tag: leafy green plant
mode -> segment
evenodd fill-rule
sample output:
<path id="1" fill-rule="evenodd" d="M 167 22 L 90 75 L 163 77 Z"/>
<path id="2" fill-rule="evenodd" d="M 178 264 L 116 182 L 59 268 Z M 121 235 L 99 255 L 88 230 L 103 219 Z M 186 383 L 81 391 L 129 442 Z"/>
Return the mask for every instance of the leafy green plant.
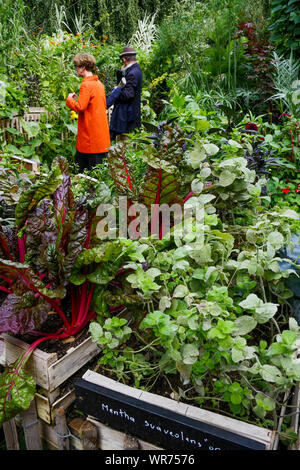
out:
<path id="1" fill-rule="evenodd" d="M 295 60 L 295 56 L 291 51 L 290 57 L 287 59 L 282 56 L 278 56 L 274 51 L 273 65 L 274 67 L 273 78 L 274 88 L 276 92 L 270 97 L 268 99 L 276 102 L 281 113 L 288 112 L 292 114 L 297 118 L 299 114 L 297 103 L 297 98 L 295 101 L 295 95 L 299 87 L 299 74 L 300 60 Z"/>
<path id="2" fill-rule="evenodd" d="M 75 260 L 82 251 L 92 245 L 95 211 L 82 197 L 75 199 L 71 187 L 71 180 L 66 162 L 63 158 L 59 158 L 54 163 L 50 173 L 38 179 L 22 191 L 15 206 L 15 227 L 10 231 L 0 230 L 0 269 L 1 291 L 7 294 L 0 307 L 0 331 L 16 334 L 30 333 L 38 337 L 19 360 L 3 373 L 1 378 L 0 411 L 1 424 L 28 406 L 32 399 L 34 391 L 32 379 L 23 372 L 23 368 L 32 351 L 42 342 L 52 339 L 60 340 L 76 334 L 84 328 L 95 315 L 91 305 L 94 287 L 92 281 L 85 280 L 78 288 L 71 284 L 71 273 Z M 57 314 L 61 321 L 61 326 L 57 331 L 44 333 L 39 330 L 51 310 Z M 67 297 L 71 300 L 71 312 L 64 311 L 62 300 Z"/>
<path id="3" fill-rule="evenodd" d="M 298 28 L 299 18 L 299 12 L 297 2 L 297 0 L 290 0 L 287 2 L 280 0 L 273 0 L 271 6 L 271 16 L 269 29 L 271 32 L 271 41 L 273 42 L 280 53 L 288 54 L 292 50 L 297 58 L 298 57 L 299 45 L 299 32 Z"/>
<path id="4" fill-rule="evenodd" d="M 121 348 L 119 344 L 112 350 L 107 348 L 99 365 L 107 374 L 115 371 L 118 378 L 151 390 L 161 377 L 167 381 L 173 394 L 181 399 L 262 424 L 268 419 L 276 422 L 276 416 L 283 394 L 299 376 L 298 361 L 294 354 L 299 335 L 299 327 L 291 312 L 287 316 L 282 310 L 292 294 L 283 282 L 296 272 L 291 268 L 283 272 L 279 267 L 277 253 L 285 244 L 289 245 L 293 221 L 300 220 L 297 212 L 275 208 L 269 210 L 262 203 L 261 189 L 263 182 L 257 179 L 255 171 L 249 169 L 241 148 L 233 140 L 226 148 L 226 156 L 218 159 L 219 147 L 202 138 L 186 153 L 185 161 L 195 171 L 191 187 L 193 193 L 185 203 L 205 207 L 204 219 L 200 221 L 194 217 L 191 224 L 185 226 L 183 238 L 176 237 L 177 226 L 171 227 L 171 238 L 122 241 L 131 250 L 118 257 L 118 264 L 113 271 L 110 267 L 109 293 L 102 290 L 101 297 L 109 307 L 119 306 L 125 315 L 129 311 L 132 319 L 130 337 Z M 109 314 L 102 300 L 97 319 L 103 328 Z M 111 250 L 120 250 L 120 241 L 109 241 L 101 256 L 107 257 Z M 172 385 L 172 377 L 177 376 L 182 381 L 179 389 Z M 122 302 L 127 297 L 134 303 Z M 97 271 L 97 258 L 93 270 Z"/>

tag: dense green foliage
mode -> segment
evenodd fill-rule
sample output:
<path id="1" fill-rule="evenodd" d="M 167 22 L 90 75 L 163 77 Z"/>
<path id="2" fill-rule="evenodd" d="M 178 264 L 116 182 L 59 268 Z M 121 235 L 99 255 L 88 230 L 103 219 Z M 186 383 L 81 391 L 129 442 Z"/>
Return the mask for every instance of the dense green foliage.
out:
<path id="1" fill-rule="evenodd" d="M 269 29 L 272 32 L 271 37 L 272 42 L 277 46 L 279 52 L 285 54 L 291 49 L 296 59 L 300 57 L 300 17 L 299 4 L 298 0 L 273 0 L 271 7 L 271 17 Z"/>
<path id="2" fill-rule="evenodd" d="M 103 0 L 46 2 L 26 0 L 4 0 L 0 6 L 1 70 L 0 199 L 0 330 L 16 334 L 40 328 L 50 308 L 58 313 L 63 327 L 52 338 L 60 341 L 89 323 L 93 340 L 104 347 L 99 366 L 102 372 L 134 386 L 153 391 L 158 384 L 172 397 L 275 429 L 285 393 L 300 380 L 299 361 L 295 355 L 300 343 L 299 261 L 291 261 L 286 269 L 282 269 L 281 253 L 299 243 L 300 152 L 299 137 L 300 98 L 299 65 L 295 52 L 298 18 L 293 13 L 296 2 L 272 2 L 253 0 L 211 0 L 206 2 L 167 0 L 130 0 L 123 2 Z M 133 43 L 144 75 L 142 95 L 142 126 L 125 144 L 112 142 L 107 161 L 87 173 L 88 180 L 75 174 L 74 155 L 78 116 L 64 105 L 68 92 L 78 92 L 80 84 L 71 60 L 78 51 L 95 55 L 99 75 L 108 94 L 114 86 L 123 44 Z M 26 408 L 35 390 L 32 380 L 22 369 L 33 348 L 2 374 L 0 392 L 0 422 Z M 119 196 L 125 197 L 130 211 L 142 202 L 151 236 L 140 238 L 137 213 L 128 213 L 128 233 L 113 226 L 114 240 L 99 236 L 106 218 L 95 211 L 101 202 L 109 203 L 118 223 L 121 217 Z M 179 222 L 172 216 L 169 226 L 151 207 L 154 203 L 198 210 L 201 215 Z M 28 158 L 40 162 L 40 177 L 27 171 L 10 157 Z M 42 106 L 46 112 L 38 123 L 24 119 L 29 106 Z M 275 39 L 288 15 L 292 23 L 282 44 Z M 65 317 L 64 304 L 72 304 L 72 319 Z M 21 129 L 12 123 L 17 114 Z M 11 402 L 6 400 L 12 389 Z"/>

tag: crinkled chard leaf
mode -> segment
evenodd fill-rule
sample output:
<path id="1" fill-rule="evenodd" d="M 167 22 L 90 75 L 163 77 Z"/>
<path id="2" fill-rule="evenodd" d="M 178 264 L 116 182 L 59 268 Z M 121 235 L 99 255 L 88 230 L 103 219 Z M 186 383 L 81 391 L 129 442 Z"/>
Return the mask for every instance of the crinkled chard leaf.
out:
<path id="1" fill-rule="evenodd" d="M 51 309 L 51 307 L 41 296 L 37 297 L 29 292 L 21 296 L 17 296 L 13 294 L 8 295 L 0 307 L 0 333 L 5 332 L 10 332 L 14 334 L 24 334 L 32 330 L 39 330 L 43 322 L 47 317 L 48 313 Z"/>
<path id="2" fill-rule="evenodd" d="M 16 230 L 13 229 L 8 227 L 1 227 L 0 225 L 0 257 L 7 259 L 13 260 L 16 259 L 17 255 L 16 251 L 17 241 L 17 237 Z"/>
<path id="3" fill-rule="evenodd" d="M 58 270 L 57 266 L 56 253 L 51 251 L 56 242 L 57 232 L 51 201 L 49 199 L 45 199 L 28 215 L 26 230 L 26 261 L 32 268 L 36 272 L 40 274 L 45 274 L 50 281 L 54 281 L 56 279 Z"/>
<path id="4" fill-rule="evenodd" d="M 127 157 L 125 153 L 125 144 L 119 143 L 109 149 L 108 161 L 110 168 L 112 177 L 115 183 L 117 190 L 119 194 L 127 194 L 131 198 L 136 192 L 136 187 L 135 183 L 132 169 Z"/>
<path id="5" fill-rule="evenodd" d="M 24 371 L 24 366 L 27 360 L 30 356 L 29 355 L 24 359 L 23 355 L 12 364 L 8 366 L 2 374 L 0 374 L 0 427 L 5 422 L 11 419 L 21 412 L 27 409 L 34 397 L 35 389 L 35 383 L 32 377 L 28 373 Z"/>
<path id="6" fill-rule="evenodd" d="M 16 218 L 16 224 L 19 229 L 24 225 L 30 211 L 34 209 L 42 199 L 46 198 L 53 194 L 62 182 L 63 178 L 59 166 L 54 166 L 50 172 L 45 176 L 41 178 L 28 189 L 21 194 L 19 201 L 17 205 L 15 214 Z"/>
<path id="7" fill-rule="evenodd" d="M 38 293 L 50 298 L 63 298 L 66 293 L 64 286 L 59 286 L 56 288 L 47 288 L 43 282 L 31 269 L 27 264 L 20 263 L 16 262 L 12 262 L 8 260 L 4 260 L 0 259 L 0 274 L 8 278 L 13 282 L 11 288 L 16 295 L 21 295 L 28 291 Z"/>
<path id="8" fill-rule="evenodd" d="M 73 210 L 70 211 L 70 227 L 68 243 L 66 249 L 64 260 L 62 267 L 65 281 L 68 282 L 71 274 L 72 268 L 74 264 L 76 259 L 83 249 L 88 235 L 88 229 L 89 215 L 87 205 L 83 201 L 79 200 L 74 205 Z M 61 249 L 57 252 L 61 253 Z"/>

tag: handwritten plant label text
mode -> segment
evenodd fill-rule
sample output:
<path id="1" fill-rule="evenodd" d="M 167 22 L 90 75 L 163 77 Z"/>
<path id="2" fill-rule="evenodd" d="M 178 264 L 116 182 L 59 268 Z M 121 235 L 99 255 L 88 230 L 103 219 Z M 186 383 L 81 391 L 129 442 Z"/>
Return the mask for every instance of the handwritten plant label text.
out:
<path id="1" fill-rule="evenodd" d="M 123 418 L 123 417 L 128 420 L 131 420 L 132 422 L 136 422 L 135 421 L 134 417 L 128 415 L 126 412 L 121 409 L 117 410 L 114 410 L 111 408 L 106 404 L 102 403 L 102 411 L 106 411 L 110 413 L 116 415 L 121 417 L 119 418 Z"/>
<path id="2" fill-rule="evenodd" d="M 213 450 L 265 450 L 265 444 L 255 440 L 231 432 L 213 425 L 204 423 L 172 411 L 135 398 L 105 387 L 96 384 L 80 378 L 75 384 L 75 390 L 78 409 L 85 414 L 91 416 L 112 428 L 152 443 L 167 450 Z"/>

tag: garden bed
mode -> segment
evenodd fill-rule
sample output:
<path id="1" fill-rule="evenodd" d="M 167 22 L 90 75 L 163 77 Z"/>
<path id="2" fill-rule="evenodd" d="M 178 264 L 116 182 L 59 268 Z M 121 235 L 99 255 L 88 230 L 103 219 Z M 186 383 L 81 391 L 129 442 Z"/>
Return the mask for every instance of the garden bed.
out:
<path id="1" fill-rule="evenodd" d="M 122 433 L 130 433 L 138 439 L 145 440 L 155 445 L 159 445 L 165 449 L 172 450 L 175 445 L 177 449 L 204 450 L 246 449 L 269 450 L 277 449 L 278 443 L 275 431 L 270 430 L 183 403 L 119 383 L 102 375 L 89 370 L 83 376 L 75 385 L 77 400 L 77 407 L 86 414 L 93 423 L 98 423 L 100 430 L 103 425 L 119 432 L 120 436 L 116 435 L 117 442 L 112 443 L 110 449 L 118 449 L 122 444 L 119 440 L 123 438 Z"/>

